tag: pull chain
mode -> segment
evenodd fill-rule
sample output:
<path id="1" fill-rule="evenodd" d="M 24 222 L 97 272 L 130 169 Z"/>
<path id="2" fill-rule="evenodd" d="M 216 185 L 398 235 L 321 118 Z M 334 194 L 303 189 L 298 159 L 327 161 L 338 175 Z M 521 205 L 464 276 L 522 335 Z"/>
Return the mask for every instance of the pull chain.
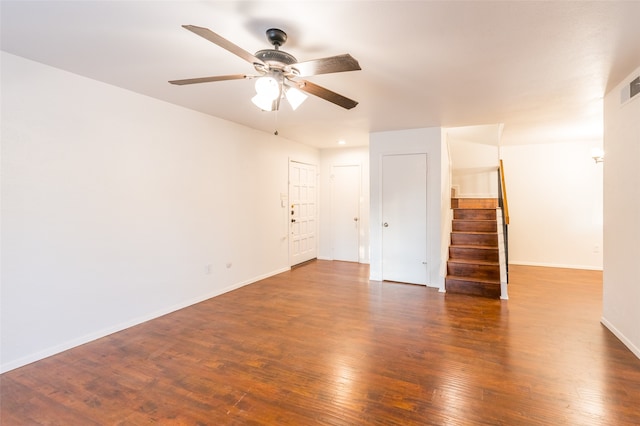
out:
<path id="1" fill-rule="evenodd" d="M 275 128 L 274 135 L 278 136 L 278 134 L 279 134 L 277 129 L 278 127 L 278 120 L 279 106 L 280 100 L 278 100 L 278 104 L 275 111 Z"/>

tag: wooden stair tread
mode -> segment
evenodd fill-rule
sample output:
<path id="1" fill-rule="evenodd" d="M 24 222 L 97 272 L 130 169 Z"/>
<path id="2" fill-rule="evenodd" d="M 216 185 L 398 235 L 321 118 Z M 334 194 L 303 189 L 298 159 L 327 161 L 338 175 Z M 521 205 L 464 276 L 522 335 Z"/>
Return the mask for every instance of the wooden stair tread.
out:
<path id="1" fill-rule="evenodd" d="M 497 208 L 499 203 L 497 198 L 465 198 L 455 197 L 451 199 L 451 208 L 478 208 L 493 209 Z"/>
<path id="2" fill-rule="evenodd" d="M 476 278 L 467 277 L 465 276 L 447 275 L 444 279 L 469 282 L 475 283 L 486 284 L 495 284 L 499 285 L 500 283 L 500 279 Z"/>
<path id="3" fill-rule="evenodd" d="M 452 248 L 473 249 L 494 250 L 494 251 L 499 249 L 495 246 L 485 245 L 471 245 L 455 244 L 451 244 L 450 247 Z"/>
<path id="4" fill-rule="evenodd" d="M 470 280 L 463 277 L 459 279 L 455 278 L 445 280 L 446 292 L 449 294 L 459 294 L 480 297 L 499 298 L 501 293 L 501 284 L 498 282 L 483 280 L 485 281 L 477 280 Z"/>
<path id="5" fill-rule="evenodd" d="M 452 234 L 462 234 L 481 235 L 495 235 L 498 234 L 494 231 L 495 232 L 488 231 L 451 231 Z"/>
<path id="6" fill-rule="evenodd" d="M 474 259 L 456 258 L 449 258 L 447 262 L 458 263 L 477 265 L 499 266 L 499 262 L 494 261 L 478 260 Z"/>
<path id="7" fill-rule="evenodd" d="M 451 209 L 456 210 L 474 210 L 491 211 L 495 211 L 496 209 L 497 208 L 479 207 L 454 207 Z"/>
<path id="8" fill-rule="evenodd" d="M 497 220 L 458 220 L 456 219 L 452 221 L 452 232 L 488 232 L 493 233 L 497 232 Z"/>
<path id="9" fill-rule="evenodd" d="M 497 215 L 495 210 L 491 210 L 469 209 L 454 209 L 453 214 L 453 220 L 497 220 Z"/>
<path id="10" fill-rule="evenodd" d="M 490 222 L 497 222 L 497 220 L 495 219 L 486 219 L 480 218 L 478 219 L 474 218 L 472 219 L 466 218 L 462 219 L 453 219 L 454 222 L 483 222 L 481 223 Z"/>

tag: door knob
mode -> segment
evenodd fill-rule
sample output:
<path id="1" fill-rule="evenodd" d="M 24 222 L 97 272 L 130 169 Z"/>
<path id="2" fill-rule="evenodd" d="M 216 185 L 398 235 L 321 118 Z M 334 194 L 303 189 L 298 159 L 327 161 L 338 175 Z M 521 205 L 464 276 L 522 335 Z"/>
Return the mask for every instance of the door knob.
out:
<path id="1" fill-rule="evenodd" d="M 356 218 L 355 216 L 353 220 L 357 222 L 358 220 L 357 216 Z"/>
<path id="2" fill-rule="evenodd" d="M 388 227 L 388 223 L 386 222 L 384 223 L 383 224 L 384 227 Z"/>
<path id="3" fill-rule="evenodd" d="M 296 222 L 296 219 L 291 219 L 292 224 L 293 223 Z"/>

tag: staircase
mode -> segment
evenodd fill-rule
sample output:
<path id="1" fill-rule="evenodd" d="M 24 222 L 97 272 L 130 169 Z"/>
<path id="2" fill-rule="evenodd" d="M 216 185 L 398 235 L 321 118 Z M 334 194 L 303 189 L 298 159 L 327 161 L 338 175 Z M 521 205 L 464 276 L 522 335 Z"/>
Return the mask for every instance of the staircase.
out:
<path id="1" fill-rule="evenodd" d="M 447 275 L 445 279 L 445 287 L 447 292 L 473 295 L 494 298 L 499 298 L 501 294 L 499 253 L 496 211 L 499 200 L 490 198 L 452 198 L 453 215 L 451 239 L 449 250 L 449 259 L 447 263 Z"/>

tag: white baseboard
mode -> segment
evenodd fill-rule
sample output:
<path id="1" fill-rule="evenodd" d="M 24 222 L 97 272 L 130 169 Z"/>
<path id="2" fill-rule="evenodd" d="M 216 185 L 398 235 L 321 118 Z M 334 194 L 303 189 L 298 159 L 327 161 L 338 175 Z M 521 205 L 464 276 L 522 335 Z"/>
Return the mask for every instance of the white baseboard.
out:
<path id="1" fill-rule="evenodd" d="M 247 285 L 278 274 L 289 271 L 290 267 L 285 267 L 224 288 L 177 304 L 133 319 L 80 337 L 45 349 L 18 359 L 0 365 L 0 373 L 6 372 L 57 354 L 73 348 L 82 345 L 109 335 L 160 317 L 204 301 Z"/>
<path id="2" fill-rule="evenodd" d="M 557 268 L 576 269 L 602 271 L 603 267 L 602 266 L 584 265 L 579 265 L 557 264 L 548 263 L 540 262 L 533 262 L 514 260 L 509 260 L 509 265 L 535 266 Z"/>
<path id="3" fill-rule="evenodd" d="M 628 348 L 636 357 L 640 359 L 640 349 L 636 346 L 621 332 L 611 323 L 604 317 L 601 318 L 601 323 L 608 329 Z"/>
<path id="4" fill-rule="evenodd" d="M 320 256 L 319 257 L 318 255 L 317 260 L 330 261 L 334 261 L 336 260 L 330 257 Z M 365 259 L 358 259 L 357 263 L 364 264 L 369 264 L 369 261 Z"/>

